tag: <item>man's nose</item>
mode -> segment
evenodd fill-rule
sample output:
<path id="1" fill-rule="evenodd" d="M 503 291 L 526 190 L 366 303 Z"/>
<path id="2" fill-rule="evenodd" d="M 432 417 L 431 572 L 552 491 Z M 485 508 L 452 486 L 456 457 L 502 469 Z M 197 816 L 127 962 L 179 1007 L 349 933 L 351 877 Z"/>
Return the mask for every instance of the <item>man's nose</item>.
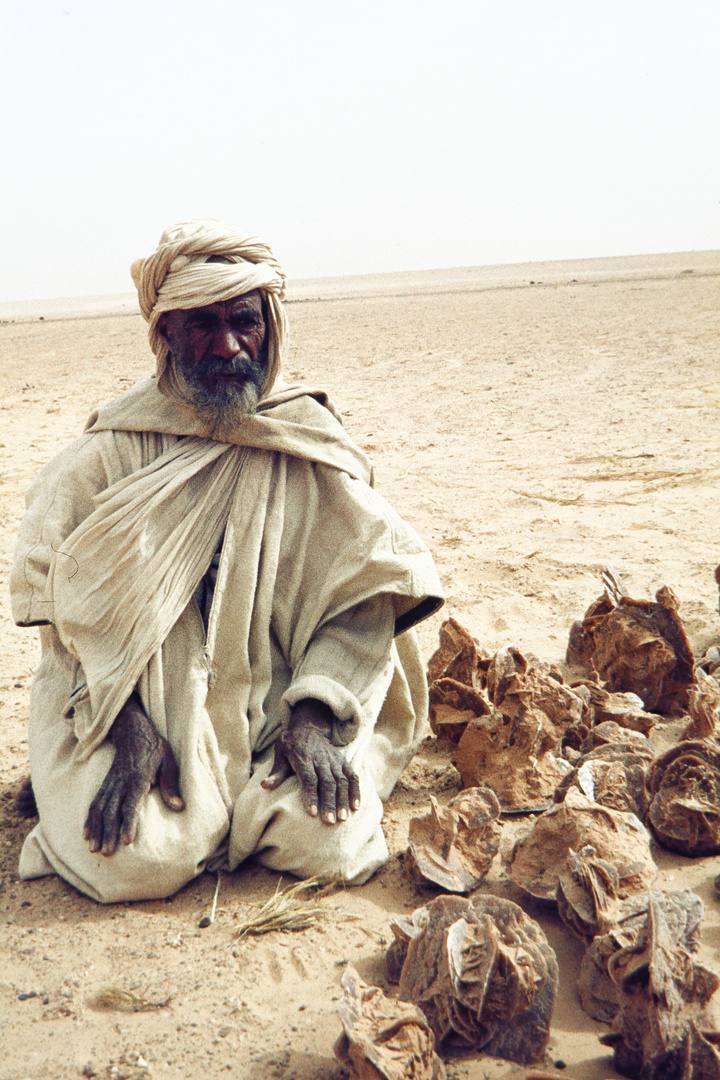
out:
<path id="1" fill-rule="evenodd" d="M 213 354 L 224 359 L 229 359 L 235 357 L 241 350 L 241 346 L 235 334 L 231 328 L 219 326 L 213 338 L 212 349 Z"/>

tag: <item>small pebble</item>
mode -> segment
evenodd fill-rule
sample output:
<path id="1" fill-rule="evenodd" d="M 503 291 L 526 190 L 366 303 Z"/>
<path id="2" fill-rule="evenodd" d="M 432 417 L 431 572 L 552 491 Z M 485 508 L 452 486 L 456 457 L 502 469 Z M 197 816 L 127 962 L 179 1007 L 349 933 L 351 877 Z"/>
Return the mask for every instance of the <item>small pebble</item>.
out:
<path id="1" fill-rule="evenodd" d="M 22 992 L 18 994 L 18 999 L 22 1001 L 37 997 L 38 995 L 36 991 L 32 991 L 28 992 Z"/>
<path id="2" fill-rule="evenodd" d="M 564 1069 L 566 1068 L 566 1064 L 564 1060 L 560 1059 L 558 1059 L 554 1064 L 556 1069 Z"/>
<path id="3" fill-rule="evenodd" d="M 201 928 L 207 928 L 211 925 L 211 921 L 209 917 L 205 916 L 199 921 L 198 926 Z"/>

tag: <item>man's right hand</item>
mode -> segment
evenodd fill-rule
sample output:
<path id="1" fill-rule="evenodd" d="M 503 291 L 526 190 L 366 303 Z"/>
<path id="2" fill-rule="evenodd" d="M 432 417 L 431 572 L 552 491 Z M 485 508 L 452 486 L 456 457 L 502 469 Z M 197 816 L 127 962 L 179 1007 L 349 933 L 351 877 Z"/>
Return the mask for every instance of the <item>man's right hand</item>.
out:
<path id="1" fill-rule="evenodd" d="M 89 841 L 90 850 L 108 856 L 114 854 L 119 840 L 127 845 L 133 842 L 137 834 L 140 807 L 151 787 L 157 784 L 163 801 L 168 808 L 179 813 L 186 807 L 179 791 L 179 769 L 170 745 L 155 729 L 145 712 L 138 695 L 135 691 L 114 721 L 109 736 L 115 747 L 115 758 L 96 796 L 91 804 L 84 828 L 84 838 Z"/>

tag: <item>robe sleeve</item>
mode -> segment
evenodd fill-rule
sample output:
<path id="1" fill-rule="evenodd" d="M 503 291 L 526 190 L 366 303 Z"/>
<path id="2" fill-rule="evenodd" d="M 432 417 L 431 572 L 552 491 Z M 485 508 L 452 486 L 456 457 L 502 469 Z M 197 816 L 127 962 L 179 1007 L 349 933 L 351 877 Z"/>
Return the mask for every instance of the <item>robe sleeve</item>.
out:
<path id="1" fill-rule="evenodd" d="M 68 445 L 42 469 L 26 493 L 26 509 L 17 538 L 14 563 L 10 577 L 13 619 L 20 626 L 42 625 L 54 622 L 52 597 L 46 596 L 46 584 L 50 565 L 55 553 L 62 553 L 62 544 L 82 520 L 92 512 L 94 495 L 106 485 L 107 478 L 92 437 L 85 435 Z"/>
<path id="2" fill-rule="evenodd" d="M 315 698 L 325 703 L 337 717 L 333 726 L 332 741 L 335 746 L 345 746 L 354 740 L 362 728 L 373 727 L 383 703 L 394 671 L 391 655 L 395 615 L 392 597 L 386 593 L 381 593 L 350 608 L 324 623 L 311 640 L 302 658 L 295 669 L 291 683 L 283 699 L 291 707 L 305 698 Z"/>

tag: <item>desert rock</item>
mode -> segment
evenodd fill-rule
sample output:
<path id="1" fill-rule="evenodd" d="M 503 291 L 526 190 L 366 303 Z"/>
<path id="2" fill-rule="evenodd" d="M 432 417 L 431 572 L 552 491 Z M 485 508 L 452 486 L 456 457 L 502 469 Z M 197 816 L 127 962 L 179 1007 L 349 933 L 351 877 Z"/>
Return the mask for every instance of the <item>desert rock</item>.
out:
<path id="1" fill-rule="evenodd" d="M 464 786 L 488 785 L 495 792 L 503 811 L 544 809 L 550 805 L 555 788 L 571 767 L 559 754 L 554 752 L 557 742 L 549 733 L 546 718 L 534 712 L 529 712 L 519 720 L 514 721 L 495 710 L 490 716 L 471 720 L 461 737 L 453 761 L 461 775 Z"/>
<path id="2" fill-rule="evenodd" d="M 542 1057 L 548 1040 L 551 1016 L 557 988 L 558 970 L 555 955 L 538 924 L 527 916 L 515 903 L 492 896 L 475 896 L 472 901 L 454 897 L 439 897 L 425 908 L 420 918 L 416 911 L 400 978 L 401 997 L 422 1007 L 440 1047 L 451 1053 L 472 1050 L 523 1064 L 534 1063 Z"/>
<path id="3" fill-rule="evenodd" d="M 450 678 L 479 690 L 485 687 L 487 679 L 487 671 L 491 657 L 482 650 L 478 641 L 453 618 L 447 618 L 442 624 L 439 634 L 439 646 L 428 662 L 428 681 L 430 685 L 441 678 Z"/>
<path id="4" fill-rule="evenodd" d="M 705 1008 L 720 982 L 716 974 L 698 963 L 679 942 L 665 907 L 656 894 L 651 893 L 643 925 L 634 943 L 616 952 L 608 961 L 608 973 L 618 992 L 618 1010 L 610 1033 L 601 1037 L 601 1042 L 614 1048 L 614 1065 L 623 1075 L 644 1080 L 664 1080 L 669 1077 L 679 1080 L 716 1080 L 720 1075 L 720 1058 L 713 1042 L 702 1033 Z"/>
<path id="5" fill-rule="evenodd" d="M 594 602 L 586 613 L 580 628 L 573 626 L 567 658 L 588 664 L 611 692 L 631 692 L 639 696 L 646 711 L 679 716 L 687 709 L 689 688 L 693 681 L 693 658 L 678 611 L 678 600 L 666 585 L 657 591 L 655 603 L 630 598 L 619 581 L 605 575 L 607 594 Z"/>
<path id="6" fill-rule="evenodd" d="M 650 803 L 647 820 L 659 842 L 669 849 L 688 856 L 714 855 L 720 853 L 720 747 L 712 741 L 696 740 L 679 743 L 654 761 L 648 775 L 648 790 Z"/>
<path id="7" fill-rule="evenodd" d="M 465 893 L 477 887 L 485 876 L 499 848 L 502 827 L 499 822 L 500 806 L 497 797 L 488 787 L 465 789 L 444 807 L 439 806 L 436 799 L 430 794 L 431 811 L 423 817 L 412 817 L 409 827 L 410 853 L 417 869 L 422 877 L 450 892 Z"/>
<path id="8" fill-rule="evenodd" d="M 717 733 L 718 723 L 720 719 L 720 686 L 716 679 L 705 673 L 702 667 L 698 665 L 695 670 L 695 683 L 690 687 L 688 711 L 691 718 L 691 722 L 683 733 L 683 739 L 703 739 L 711 737 Z"/>
<path id="9" fill-rule="evenodd" d="M 572 771 L 560 783 L 554 794 L 555 802 L 562 802 L 570 786 L 575 786 L 587 797 L 609 808 L 634 814 L 644 821 L 648 803 L 645 782 L 645 774 L 653 755 L 649 746 L 607 743 L 599 746 L 583 755 L 573 763 Z"/>
<path id="10" fill-rule="evenodd" d="M 658 870 L 651 856 L 647 831 L 635 815 L 614 810 L 602 806 L 571 787 L 562 803 L 557 804 L 538 818 L 530 832 L 515 845 L 510 866 L 510 878 L 534 897 L 548 900 L 555 899 L 559 879 L 565 868 L 569 853 L 591 846 L 598 857 L 614 865 L 618 872 L 618 894 L 621 898 L 647 889 Z"/>
<path id="11" fill-rule="evenodd" d="M 354 968 L 348 964 L 342 979 L 343 998 L 338 1009 L 344 1030 L 334 1048 L 336 1057 L 349 1069 L 352 1080 L 406 1080 L 409 1076 L 415 1080 L 444 1080 L 445 1070 L 441 1060 L 435 1052 L 435 1040 L 422 1011 L 412 1004 L 387 998 L 379 988 L 364 984 Z"/>
<path id="12" fill-rule="evenodd" d="M 589 845 L 577 853 L 571 849 L 568 854 L 565 866 L 560 869 L 556 893 L 558 913 L 563 922 L 581 937 L 592 938 L 596 935 L 604 933 L 617 922 L 619 899 L 619 875 L 617 867 L 607 860 L 598 858 L 594 849 Z"/>
<path id="13" fill-rule="evenodd" d="M 598 933 L 589 944 L 582 961 L 578 983 L 579 996 L 584 1011 L 597 1020 L 610 1023 L 620 1009 L 618 991 L 608 972 L 608 965 L 612 957 L 621 950 L 634 946 L 641 931 L 645 925 L 651 893 L 640 893 L 614 904 L 612 914 L 616 921 L 605 933 Z M 700 942 L 699 928 L 703 915 L 703 903 L 691 890 L 653 893 L 657 904 L 663 908 L 673 941 L 691 955 L 696 953 Z"/>
<path id="14" fill-rule="evenodd" d="M 586 692 L 582 695 L 587 698 L 592 726 L 608 721 L 616 722 L 619 726 L 647 735 L 659 720 L 658 715 L 644 710 L 642 701 L 638 695 L 633 693 L 612 693 L 596 683 L 587 682 L 581 686 L 572 686 L 576 693 Z"/>

